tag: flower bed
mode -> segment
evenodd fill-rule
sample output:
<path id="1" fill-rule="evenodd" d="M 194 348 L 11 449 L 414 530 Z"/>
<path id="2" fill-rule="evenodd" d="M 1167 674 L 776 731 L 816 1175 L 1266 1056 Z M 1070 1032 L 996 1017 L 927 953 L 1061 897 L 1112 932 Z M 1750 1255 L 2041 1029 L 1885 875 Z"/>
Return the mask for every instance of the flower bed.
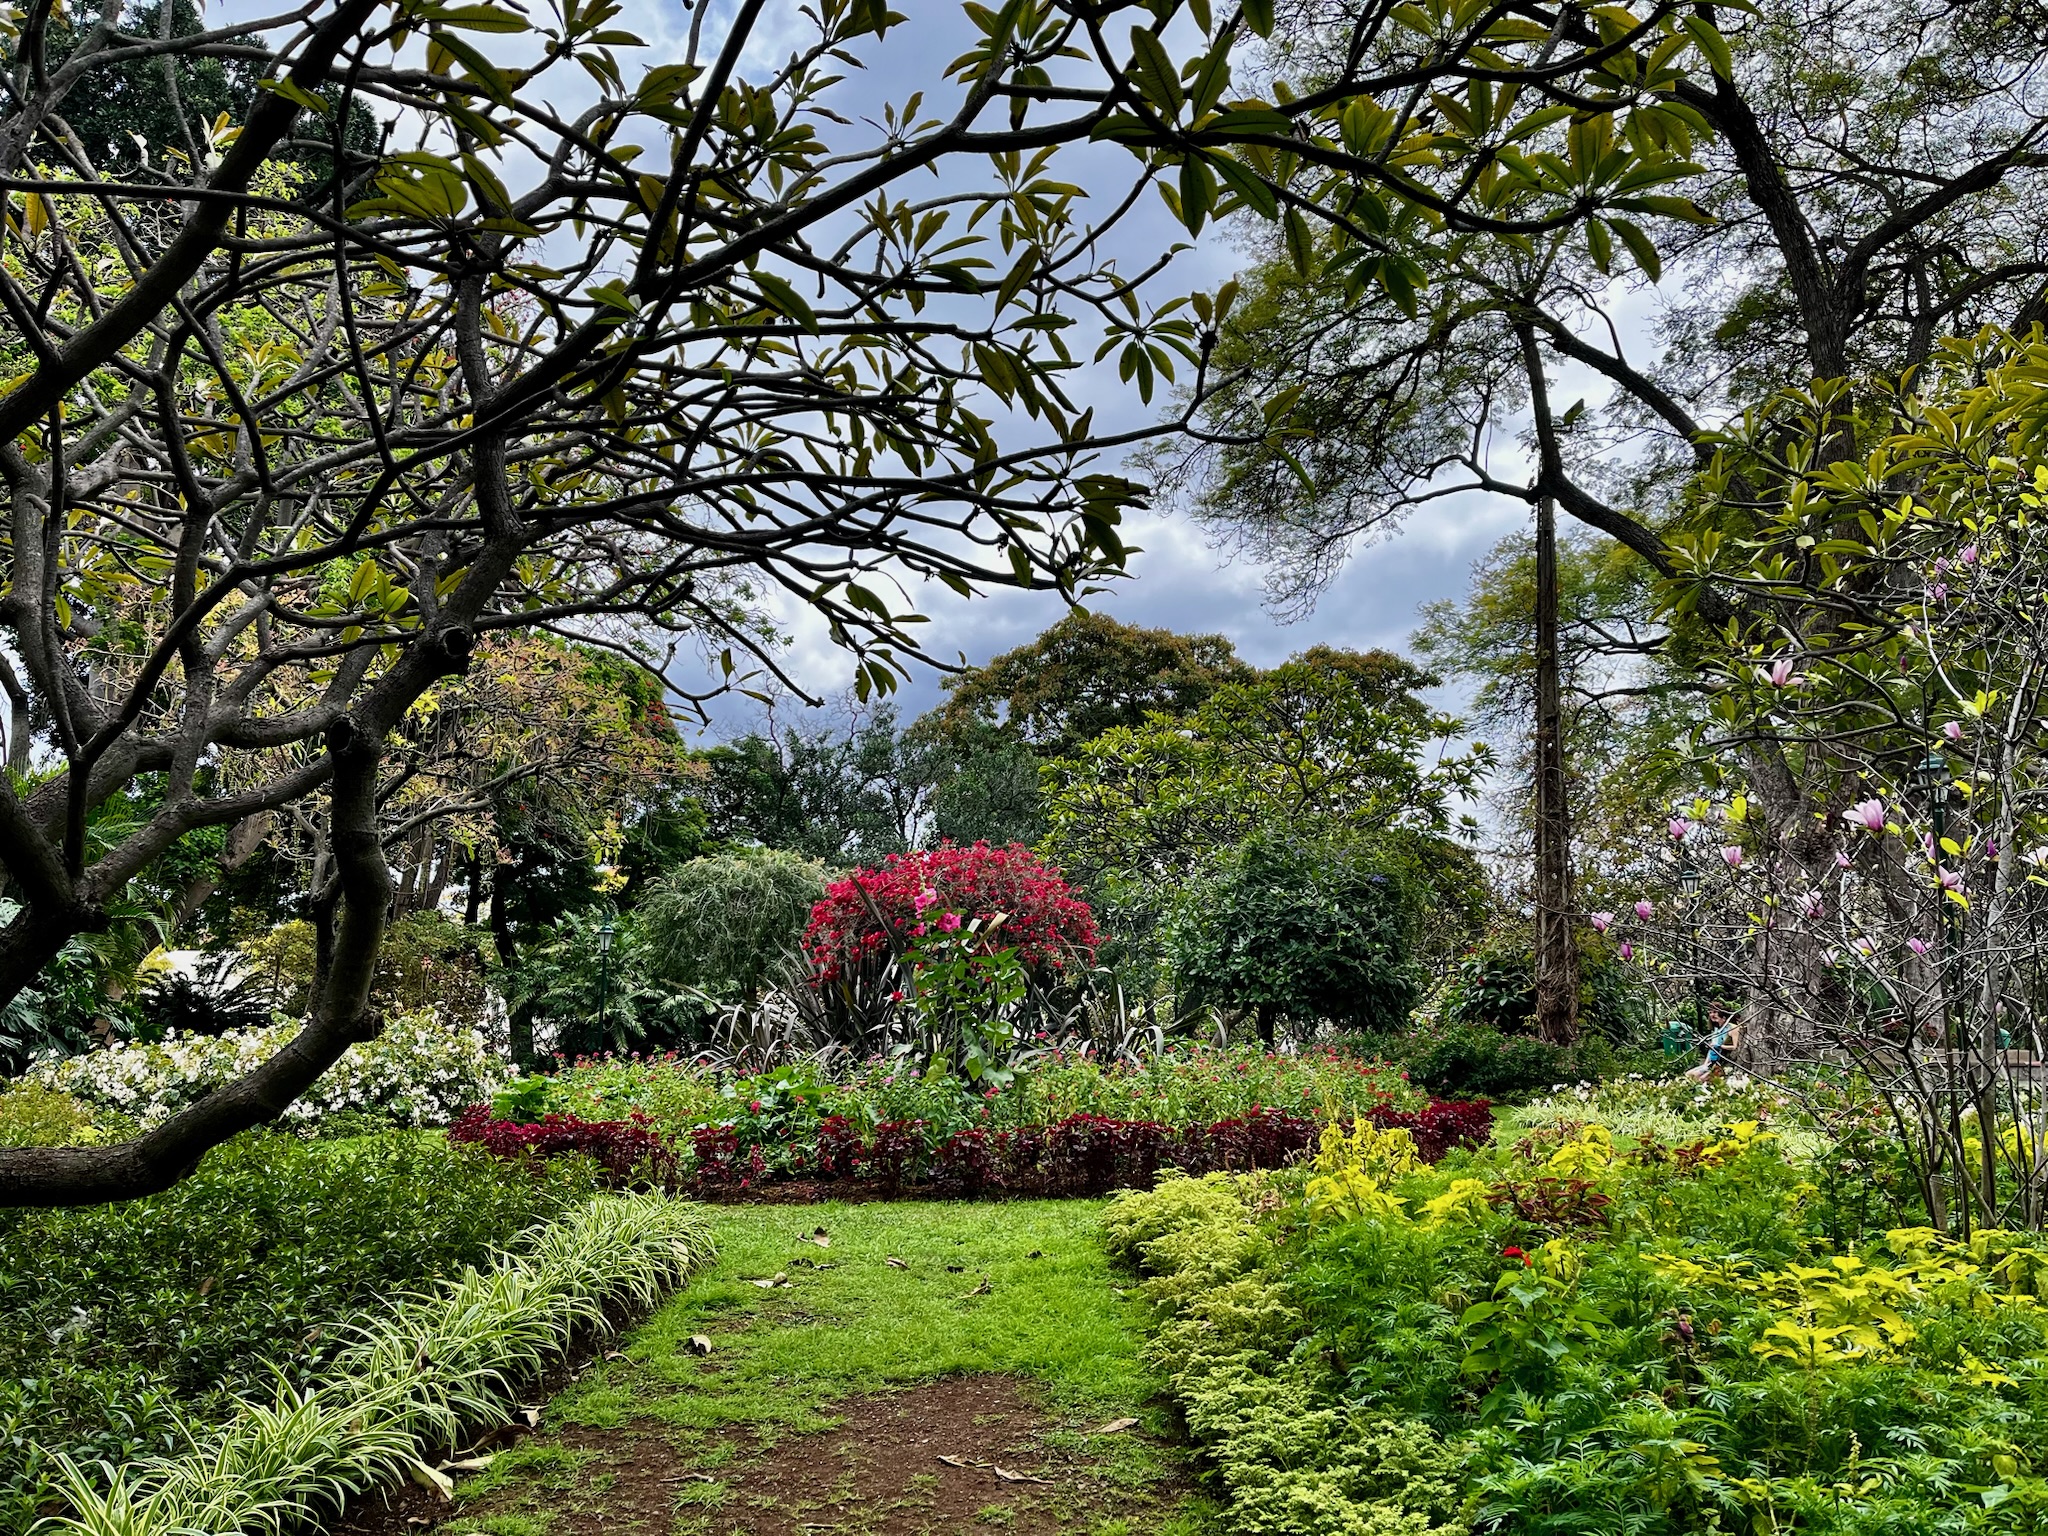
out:
<path id="1" fill-rule="evenodd" d="M 1751 1119 L 1717 1124 L 1713 1109 L 1757 1094 L 1718 1089 L 1696 1108 L 1679 1087 L 1632 1085 L 1565 1095 L 1525 1116 L 1526 1133 L 1428 1168 L 1397 1131 L 1326 1132 L 1313 1165 L 1272 1173 L 1172 1179 L 1111 1205 L 1104 1227 L 1112 1252 L 1141 1271 L 1161 1324 L 1152 1349 L 1214 1471 L 1233 1536 L 1398 1530 L 1408 1536 L 1533 1536 L 1566 1531 L 1811 1533 L 2034 1532 L 2048 1496 L 2048 1241 L 2039 1234 L 1984 1230 L 1961 1242 L 1833 1195 L 1795 1143 Z M 1636 1116 L 1628 1136 L 1594 1118 L 1599 1109 Z"/>
<path id="2" fill-rule="evenodd" d="M 1105 1063 L 1087 1053 L 1050 1049 L 1026 1063 L 1003 1090 L 976 1090 L 951 1073 L 920 1073 L 894 1061 L 874 1059 L 835 1079 L 807 1066 L 787 1067 L 749 1078 L 725 1079 L 696 1063 L 671 1055 L 658 1058 L 580 1058 L 565 1062 L 547 1079 L 528 1079 L 500 1098 L 501 1117 L 514 1102 L 529 1123 L 549 1111 L 601 1122 L 642 1114 L 657 1132 L 679 1143 L 706 1126 L 731 1125 L 745 1150 L 759 1145 L 771 1164 L 789 1148 L 807 1146 L 824 1120 L 841 1116 L 866 1136 L 883 1124 L 921 1122 L 934 1145 L 959 1131 L 1042 1129 L 1077 1115 L 1188 1126 L 1275 1110 L 1312 1120 L 1366 1113 L 1380 1107 L 1415 1111 L 1428 1102 L 1395 1068 L 1331 1048 L 1286 1055 L 1245 1047 L 1225 1049 L 1177 1044 L 1140 1062 Z"/>
<path id="3" fill-rule="evenodd" d="M 703 1193 L 758 1189 L 785 1178 L 865 1181 L 893 1193 L 907 1189 L 967 1197 L 1095 1195 L 1118 1189 L 1150 1188 L 1165 1169 L 1200 1173 L 1280 1168 L 1316 1144 L 1318 1122 L 1286 1111 L 1256 1108 L 1245 1115 L 1187 1126 L 1078 1113 L 1050 1125 L 1007 1129 L 972 1128 L 937 1137 L 925 1121 L 886 1121 L 865 1132 L 842 1114 L 822 1119 L 809 1145 L 780 1147 L 772 1160 L 760 1143 L 748 1144 L 732 1123 L 699 1126 L 690 1133 L 684 1158 L 652 1132 L 645 1118 L 597 1123 L 553 1114 L 536 1124 L 494 1119 L 479 1105 L 463 1115 L 448 1135 L 506 1158 L 545 1158 L 569 1151 L 593 1156 L 620 1177 L 676 1181 Z M 1480 1145 L 1491 1131 L 1491 1107 L 1483 1101 L 1437 1102 L 1412 1110 L 1377 1105 L 1356 1122 L 1408 1132 L 1423 1158 L 1433 1160 L 1454 1147 Z"/>

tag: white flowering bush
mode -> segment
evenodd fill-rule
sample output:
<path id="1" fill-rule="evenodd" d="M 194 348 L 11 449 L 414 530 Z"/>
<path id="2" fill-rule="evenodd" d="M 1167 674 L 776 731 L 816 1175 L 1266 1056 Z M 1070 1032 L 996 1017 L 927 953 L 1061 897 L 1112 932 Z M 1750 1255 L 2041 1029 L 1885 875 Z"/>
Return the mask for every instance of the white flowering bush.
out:
<path id="1" fill-rule="evenodd" d="M 1823 1108 L 1811 1094 L 1796 1094 L 1783 1085 L 1742 1077 L 1700 1083 L 1686 1078 L 1652 1079 L 1635 1074 L 1605 1083 L 1556 1084 L 1549 1094 L 1507 1112 L 1498 1135 L 1505 1142 L 1532 1131 L 1592 1121 L 1630 1140 L 1683 1144 L 1713 1136 L 1720 1128 L 1749 1120 L 1769 1124 L 1780 1136 L 1785 1151 L 1796 1157 L 1811 1156 L 1829 1139 L 1814 1118 Z"/>
<path id="2" fill-rule="evenodd" d="M 354 1046 L 285 1112 L 284 1122 L 310 1128 L 338 1115 L 407 1128 L 447 1125 L 468 1105 L 488 1100 L 515 1074 L 491 1055 L 481 1031 L 446 1025 L 433 1008 L 392 1015 L 379 1038 Z M 289 1022 L 210 1037 L 169 1035 L 160 1044 L 122 1043 L 37 1069 L 31 1079 L 92 1106 L 149 1127 L 259 1065 L 292 1038 L 300 1026 Z"/>

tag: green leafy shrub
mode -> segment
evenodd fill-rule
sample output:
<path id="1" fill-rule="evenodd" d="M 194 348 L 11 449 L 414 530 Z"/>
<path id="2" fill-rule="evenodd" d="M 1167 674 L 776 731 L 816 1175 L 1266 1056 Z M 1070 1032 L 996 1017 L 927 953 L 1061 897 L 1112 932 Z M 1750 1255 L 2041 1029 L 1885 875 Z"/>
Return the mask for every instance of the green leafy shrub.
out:
<path id="1" fill-rule="evenodd" d="M 1407 880 L 1367 847 L 1259 837 L 1224 859 L 1220 872 L 1192 888 L 1169 924 L 1167 949 L 1188 1004 L 1249 1010 L 1257 1016 L 1262 1037 L 1271 1040 L 1277 1020 L 1328 1021 L 1363 1030 L 1398 1028 L 1421 998 L 1421 979 L 1412 944 L 1418 906 Z"/>
<path id="2" fill-rule="evenodd" d="M 74 1096 L 34 1082 L 21 1082 L 0 1089 L 0 1147 L 66 1146 L 88 1143 L 103 1139 L 88 1107 Z"/>
<path id="3" fill-rule="evenodd" d="M 1440 998 L 1438 1010 L 1446 1024 L 1480 1027 L 1512 1035 L 1531 1033 L 1535 1009 L 1533 958 L 1526 934 L 1499 935 L 1462 957 Z M 1620 1046 L 1651 1044 L 1654 1033 L 1652 998 L 1635 970 L 1601 937 L 1580 935 L 1579 1023 L 1583 1033 Z"/>
<path id="4" fill-rule="evenodd" d="M 478 1262 L 523 1230 L 587 1198 L 595 1184 L 589 1168 L 566 1163 L 528 1170 L 430 1136 L 396 1132 L 351 1141 L 311 1142 L 268 1130 L 249 1133 L 214 1150 L 192 1176 L 162 1194 L 110 1206 L 48 1211 L 0 1211 L 0 1527 L 39 1496 L 50 1450 L 117 1463 L 183 1446 L 186 1425 L 212 1422 L 236 1393 L 268 1393 L 278 1377 L 297 1386 L 329 1365 L 357 1311 Z"/>
<path id="5" fill-rule="evenodd" d="M 839 1115 L 863 1136 L 891 1122 L 921 1122 L 935 1139 L 972 1129 L 1001 1130 L 1053 1125 L 1079 1114 L 1186 1126 L 1236 1118 L 1263 1109 L 1319 1119 L 1363 1113 L 1378 1105 L 1413 1111 L 1427 1102 L 1394 1067 L 1338 1048 L 1320 1046 L 1292 1054 L 1273 1054 L 1252 1046 L 1218 1048 L 1179 1041 L 1144 1059 L 1105 1062 L 1089 1053 L 1047 1048 L 999 1088 L 973 1087 L 952 1072 L 923 1070 L 899 1058 L 874 1058 L 832 1079 L 806 1063 L 737 1079 L 672 1053 L 653 1057 L 585 1057 L 567 1063 L 551 1077 L 523 1079 L 499 1101 L 498 1113 L 565 1113 L 596 1121 L 643 1113 L 661 1134 L 680 1141 L 699 1127 L 736 1123 L 816 1128 L 817 1121 Z"/>
<path id="6" fill-rule="evenodd" d="M 1603 1081 L 1631 1072 L 1669 1076 L 1681 1065 L 1657 1052 L 1619 1048 L 1598 1035 L 1589 1035 L 1570 1046 L 1556 1046 L 1522 1034 L 1505 1034 L 1489 1026 L 1420 1023 L 1400 1034 L 1347 1037 L 1339 1042 L 1357 1051 L 1399 1064 L 1417 1087 L 1442 1097 L 1481 1097 L 1505 1102 L 1561 1085 Z"/>
<path id="7" fill-rule="evenodd" d="M 1113 1255 L 1145 1272 L 1144 1293 L 1166 1311 L 1151 1353 L 1166 1371 L 1193 1434 L 1210 1456 L 1229 1502 L 1229 1529 L 1250 1536 L 1412 1536 L 1462 1532 L 1460 1460 L 1426 1424 L 1348 1412 L 1335 1404 L 1318 1363 L 1293 1349 L 1303 1323 L 1257 1211 L 1269 1186 L 1256 1176 L 1211 1175 L 1203 1179 L 1164 1179 L 1154 1191 L 1120 1196 L 1104 1214 L 1105 1239 Z"/>

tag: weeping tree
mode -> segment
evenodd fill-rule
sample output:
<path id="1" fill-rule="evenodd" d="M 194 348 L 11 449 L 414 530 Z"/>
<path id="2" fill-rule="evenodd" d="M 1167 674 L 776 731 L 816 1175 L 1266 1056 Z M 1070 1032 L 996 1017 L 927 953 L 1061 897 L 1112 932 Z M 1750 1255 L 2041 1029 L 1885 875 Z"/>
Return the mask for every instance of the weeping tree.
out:
<path id="1" fill-rule="evenodd" d="M 1235 294 L 1161 295 L 1162 252 L 1120 267 L 1106 247 L 1140 196 L 1162 195 L 1191 233 L 1239 207 L 1344 241 L 1366 281 L 1409 283 L 1415 228 L 1540 230 L 1570 222 L 1676 152 L 1669 131 L 1631 134 L 1606 158 L 1502 206 L 1493 136 L 1412 120 L 1399 106 L 1434 78 L 1515 82 L 1507 115 L 1549 133 L 1559 112 L 1603 123 L 1679 121 L 1672 97 L 1710 33 L 1675 6 L 1568 8 L 1458 4 L 1435 21 L 1390 0 L 1362 7 L 1346 65 L 1264 99 L 1232 91 L 1232 61 L 1272 7 L 1019 1 L 959 13 L 961 51 L 941 76 L 879 111 L 838 89 L 848 63 L 889 68 L 902 19 L 876 0 L 822 0 L 783 62 L 761 66 L 764 3 L 695 9 L 682 45 L 648 68 L 608 0 L 562 0 L 541 17 L 493 1 L 317 0 L 267 21 L 131 33 L 112 7 L 58 48 L 49 0 L 20 12 L 0 115 L 0 189 L 5 189 L 0 445 L 7 565 L 0 629 L 29 707 L 30 767 L 0 788 L 0 847 L 20 908 L 0 932 L 0 1007 L 189 832 L 317 802 L 331 859 L 310 901 L 318 948 L 310 1014 L 298 1037 L 246 1076 L 126 1144 L 0 1152 L 0 1202 L 89 1202 L 164 1188 L 221 1139 L 274 1116 L 379 1023 L 368 994 L 393 895 L 381 826 L 394 732 L 494 631 L 550 629 L 659 667 L 701 656 L 712 687 L 767 656 L 755 613 L 769 591 L 809 604 L 856 655 L 859 687 L 885 691 L 918 651 L 908 586 L 1010 584 L 1070 594 L 1122 565 L 1118 520 L 1144 493 L 1102 458 L 1146 435 L 1104 436 L 1063 382 L 1092 347 L 1148 398 L 1164 379 L 1208 395 L 1213 331 Z M 230 61 L 257 83 L 245 112 L 195 124 L 194 155 L 111 173 L 68 126 L 64 109 L 137 60 Z M 1099 192 L 1104 141 L 1128 151 L 1126 185 L 1094 200 L 1059 171 L 1086 155 Z M 87 838 L 94 806 L 139 784 L 149 811 L 112 839 Z M 556 109 L 562 76 L 594 82 L 598 99 L 573 116 Z M 527 65 L 494 64 L 493 35 L 544 41 Z M 383 124 L 374 156 L 359 149 L 362 112 Z"/>

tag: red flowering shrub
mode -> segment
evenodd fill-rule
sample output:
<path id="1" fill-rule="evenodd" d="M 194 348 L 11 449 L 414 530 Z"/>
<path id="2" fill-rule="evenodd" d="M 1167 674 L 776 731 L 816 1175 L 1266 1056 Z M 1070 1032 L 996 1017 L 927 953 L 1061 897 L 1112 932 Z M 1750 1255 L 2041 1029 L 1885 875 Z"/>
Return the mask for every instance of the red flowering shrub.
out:
<path id="1" fill-rule="evenodd" d="M 680 1181 L 678 1160 L 672 1147 L 653 1129 L 645 1116 L 637 1112 L 624 1121 L 587 1121 L 573 1115 L 549 1114 L 535 1123 L 493 1118 L 489 1106 L 480 1104 L 465 1110 L 446 1132 L 450 1142 L 477 1145 L 495 1156 L 512 1161 L 524 1157 L 543 1159 L 570 1153 L 591 1157 L 616 1181 L 671 1186 Z"/>
<path id="2" fill-rule="evenodd" d="M 862 869 L 828 887 L 826 898 L 815 905 L 803 941 L 820 982 L 839 982 L 877 957 L 908 948 L 948 917 L 969 921 L 1005 914 L 993 946 L 1015 949 L 1018 959 L 1044 981 L 1090 959 L 1098 940 L 1092 912 L 1059 875 L 1021 844 L 998 849 L 978 842 L 969 848 L 945 844 L 934 850 L 890 855 L 879 868 Z"/>

